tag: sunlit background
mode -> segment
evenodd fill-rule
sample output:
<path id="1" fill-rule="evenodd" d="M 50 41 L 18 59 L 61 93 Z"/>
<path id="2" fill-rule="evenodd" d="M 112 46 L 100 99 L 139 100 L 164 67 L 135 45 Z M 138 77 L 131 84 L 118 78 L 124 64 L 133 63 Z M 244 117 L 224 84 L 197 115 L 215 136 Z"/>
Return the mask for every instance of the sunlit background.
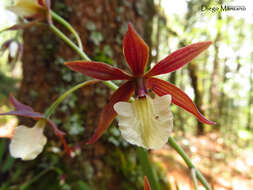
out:
<path id="1" fill-rule="evenodd" d="M 214 42 L 207 51 L 194 60 L 187 66 L 171 74 L 160 76 L 164 79 L 167 79 L 185 91 L 196 103 L 202 113 L 209 118 L 217 122 L 216 126 L 204 126 L 189 114 L 173 105 L 174 119 L 174 135 L 190 156 L 193 161 L 209 180 L 214 190 L 248 190 L 253 189 L 253 112 L 252 108 L 253 98 L 253 8 L 252 0 L 217 1 L 202 1 L 178 0 L 174 1 L 164 0 L 155 0 L 157 13 L 153 19 L 153 25 L 151 58 L 151 66 L 177 49 L 195 42 L 210 40 Z M 167 147 L 161 150 L 152 152 L 152 157 L 158 167 L 163 169 L 161 178 L 173 189 L 185 190 L 194 189 L 191 179 L 183 162 L 176 154 L 171 154 L 172 150 Z M 0 112 L 9 111 L 8 94 L 17 92 L 22 78 L 22 61 L 8 63 L 8 58 L 16 53 L 17 47 L 14 43 L 9 50 L 1 53 L 0 62 Z M 15 24 L 19 20 L 16 16 L 4 8 L 10 3 L 5 0 L 0 0 L 0 30 Z M 234 11 L 223 11 L 201 10 L 201 6 L 208 5 L 209 8 L 220 7 L 220 5 L 244 6 L 246 10 Z M 0 46 L 8 39 L 15 38 L 22 44 L 22 31 L 8 31 L 0 34 Z M 17 125 L 17 119 L 10 117 L 0 119 L 0 125 Z M 0 176 L 12 168 L 1 167 Z M 2 142 L 0 149 L 4 147 Z M 0 162 L 2 155 L 0 150 Z M 200 131 L 204 127 L 205 131 Z"/>

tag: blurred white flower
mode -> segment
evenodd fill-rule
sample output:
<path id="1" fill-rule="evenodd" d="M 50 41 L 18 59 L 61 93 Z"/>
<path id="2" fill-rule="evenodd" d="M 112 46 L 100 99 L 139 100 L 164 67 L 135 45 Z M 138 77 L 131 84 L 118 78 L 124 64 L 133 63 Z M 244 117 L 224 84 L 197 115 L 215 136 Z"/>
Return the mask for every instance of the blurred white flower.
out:
<path id="1" fill-rule="evenodd" d="M 42 152 L 47 140 L 43 133 L 46 124 L 46 120 L 39 120 L 35 125 L 34 127 L 30 128 L 27 127 L 22 125 L 15 128 L 14 135 L 12 139 L 9 147 L 10 153 L 14 158 L 20 158 L 23 160 L 32 160 L 34 159 Z"/>
<path id="2" fill-rule="evenodd" d="M 31 18 L 38 17 L 40 15 L 45 14 L 45 7 L 41 4 L 40 3 L 40 1 L 36 0 L 16 0 L 14 5 L 13 6 L 9 6 L 8 9 L 13 12 L 17 15 L 24 18 Z M 43 2 L 43 1 L 41 2 L 42 4 Z"/>

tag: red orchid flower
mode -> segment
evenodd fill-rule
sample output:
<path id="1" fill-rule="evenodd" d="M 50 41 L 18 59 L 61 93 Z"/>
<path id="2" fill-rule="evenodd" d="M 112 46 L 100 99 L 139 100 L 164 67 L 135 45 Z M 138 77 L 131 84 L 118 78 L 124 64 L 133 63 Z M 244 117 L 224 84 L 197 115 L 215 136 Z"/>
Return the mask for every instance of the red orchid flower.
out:
<path id="1" fill-rule="evenodd" d="M 120 69 L 101 62 L 74 61 L 65 63 L 70 69 L 91 77 L 102 80 L 126 80 L 126 82 L 115 91 L 111 97 L 109 103 L 105 105 L 100 116 L 98 127 L 93 137 L 89 140 L 88 144 L 96 142 L 105 130 L 107 129 L 118 113 L 119 117 L 119 126 L 122 127 L 121 133 L 130 143 L 149 148 L 156 148 L 160 147 L 161 143 L 150 142 L 154 139 L 164 139 L 160 141 L 167 141 L 170 129 L 163 130 L 167 124 L 172 125 L 172 116 L 169 109 L 170 100 L 174 104 L 193 114 L 200 122 L 211 125 L 215 123 L 205 118 L 199 111 L 191 99 L 182 91 L 171 83 L 154 77 L 154 76 L 171 72 L 176 70 L 188 63 L 194 58 L 211 45 L 210 41 L 195 43 L 187 46 L 174 52 L 160 61 L 151 69 L 145 73 L 145 68 L 148 62 L 149 52 L 149 48 L 143 40 L 134 29 L 130 23 L 126 34 L 123 41 L 123 49 L 126 60 L 131 69 L 132 73 L 128 73 Z M 135 91 L 136 99 L 133 104 L 127 103 Z M 157 100 L 149 97 L 150 91 L 159 96 Z M 161 138 L 162 134 L 155 134 L 157 131 L 161 131 L 167 135 Z M 135 140 L 140 138 L 142 139 L 138 142 Z M 118 102 L 126 101 L 120 104 L 119 106 Z M 134 127 L 138 125 L 139 127 Z"/>
<path id="2" fill-rule="evenodd" d="M 47 140 L 43 133 L 46 123 L 47 123 L 53 128 L 55 135 L 60 138 L 68 155 L 70 156 L 70 151 L 66 142 L 64 138 L 65 133 L 58 129 L 56 125 L 49 119 L 42 114 L 34 111 L 31 107 L 21 103 L 17 100 L 11 95 L 10 98 L 11 102 L 15 109 L 15 110 L 5 113 L 0 113 L 0 115 L 8 115 L 21 116 L 31 118 L 37 121 L 36 125 L 32 128 L 28 127 L 22 125 L 12 129 L 12 131 L 10 130 L 5 134 L 0 134 L 0 137 L 11 138 L 10 149 L 11 154 L 13 157 L 20 158 L 24 160 L 31 160 L 37 157 L 42 151 L 45 145 Z"/>

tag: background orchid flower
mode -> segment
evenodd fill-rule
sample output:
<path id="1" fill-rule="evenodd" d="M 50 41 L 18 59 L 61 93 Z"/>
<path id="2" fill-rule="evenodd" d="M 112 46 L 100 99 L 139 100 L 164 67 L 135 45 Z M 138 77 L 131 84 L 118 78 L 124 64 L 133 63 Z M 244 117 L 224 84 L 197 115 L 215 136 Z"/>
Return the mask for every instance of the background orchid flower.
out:
<path id="1" fill-rule="evenodd" d="M 5 53 L 8 49 L 8 63 L 12 65 L 13 68 L 17 62 L 21 59 L 23 52 L 23 44 L 18 41 L 19 40 L 14 39 L 10 39 L 10 40 L 5 41 L 0 48 L 0 55 L 4 55 L 2 54 Z"/>
<path id="2" fill-rule="evenodd" d="M 33 119 L 38 120 L 33 128 L 21 125 L 9 131 L 5 136 L 3 135 L 0 136 L 1 137 L 11 138 L 11 142 L 9 148 L 11 155 L 16 158 L 20 158 L 23 160 L 31 160 L 36 158 L 42 151 L 47 141 L 47 140 L 43 133 L 46 123 L 53 127 L 55 135 L 59 136 L 62 142 L 67 153 L 70 154 L 69 149 L 65 140 L 63 137 L 65 133 L 59 130 L 52 121 L 46 118 L 43 114 L 36 112 L 29 106 L 25 105 L 21 103 L 12 96 L 10 96 L 11 102 L 16 110 L 5 113 L 0 113 L 0 115 L 11 115 L 28 117 Z"/>
<path id="3" fill-rule="evenodd" d="M 50 11 L 51 1 L 49 0 L 15 0 L 15 1 L 14 5 L 8 7 L 9 10 L 13 12 L 18 16 L 22 18 L 27 19 L 32 22 L 26 22 L 19 24 L 17 24 L 9 28 L 5 29 L 6 30 L 13 30 L 25 28 L 30 26 L 39 21 L 43 21 L 46 20 L 50 23 L 52 22 L 51 20 Z"/>
<path id="4" fill-rule="evenodd" d="M 195 57 L 210 46 L 211 41 L 195 43 L 178 50 L 168 56 L 155 65 L 152 69 L 144 73 L 148 60 L 149 54 L 149 48 L 143 40 L 134 29 L 130 23 L 126 34 L 123 41 L 123 50 L 128 65 L 133 73 L 130 74 L 120 69 L 101 62 L 95 62 L 79 61 L 67 62 L 66 66 L 73 70 L 94 78 L 102 80 L 126 80 L 126 82 L 116 91 L 112 95 L 108 104 L 104 106 L 99 120 L 98 127 L 95 133 L 88 143 L 93 143 L 98 140 L 101 135 L 109 126 L 118 113 L 119 117 L 119 128 L 124 138 L 130 143 L 147 148 L 159 148 L 166 143 L 173 124 L 172 119 L 172 115 L 169 107 L 171 102 L 189 112 L 202 122 L 210 125 L 215 123 L 205 118 L 199 111 L 191 99 L 182 91 L 171 83 L 154 77 L 154 76 L 171 72 L 176 70 L 188 63 Z M 134 92 L 136 99 L 131 103 L 128 102 Z"/>
<path id="5" fill-rule="evenodd" d="M 144 190 L 152 190 L 148 179 L 146 175 L 144 178 Z"/>

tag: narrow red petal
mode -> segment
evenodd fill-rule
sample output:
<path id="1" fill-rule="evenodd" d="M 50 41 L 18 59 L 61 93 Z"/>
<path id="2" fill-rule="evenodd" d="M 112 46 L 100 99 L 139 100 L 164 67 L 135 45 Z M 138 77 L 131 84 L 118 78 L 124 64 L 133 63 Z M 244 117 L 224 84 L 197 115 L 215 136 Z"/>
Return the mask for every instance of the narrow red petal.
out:
<path id="1" fill-rule="evenodd" d="M 13 26 L 7 28 L 0 31 L 0 33 L 10 30 L 16 30 L 25 29 L 34 25 L 38 22 L 40 21 L 40 19 L 36 19 L 30 22 L 22 23 L 13 25 Z"/>
<path id="2" fill-rule="evenodd" d="M 144 190 L 151 190 L 151 187 L 147 177 L 145 175 L 144 180 Z"/>
<path id="3" fill-rule="evenodd" d="M 97 79 L 104 80 L 127 80 L 131 79 L 131 76 L 119 68 L 113 67 L 107 64 L 99 62 L 91 62 L 79 61 L 76 61 L 72 62 L 68 62 L 64 64 L 74 71 L 75 71 L 79 72 L 83 74 Z"/>
<path id="4" fill-rule="evenodd" d="M 211 125 L 215 124 L 215 122 L 211 121 L 210 121 L 203 116 L 198 110 L 196 106 L 193 102 L 188 96 L 187 94 L 186 94 L 181 90 L 172 84 L 163 80 L 162 80 L 155 78 L 151 78 L 147 80 L 147 83 L 148 89 L 152 89 L 154 92 L 160 96 L 167 95 L 165 94 L 170 94 L 172 97 L 172 103 L 173 103 L 180 107 L 196 116 L 201 122 Z"/>
<path id="5" fill-rule="evenodd" d="M 66 152 L 69 157 L 71 157 L 71 153 L 70 148 L 69 148 L 67 143 L 65 139 L 64 140 L 65 133 L 59 129 L 58 128 L 51 120 L 47 119 L 46 119 L 50 126 L 53 128 L 55 135 L 59 137 L 63 144 L 65 152 Z"/>
<path id="6" fill-rule="evenodd" d="M 113 106 L 114 104 L 120 101 L 128 101 L 133 93 L 134 91 L 134 83 L 131 81 L 129 81 L 124 84 L 116 91 L 114 93 L 111 97 L 109 103 L 106 105 L 104 107 L 101 113 L 98 126 L 95 133 L 91 139 L 86 143 L 89 144 L 96 142 L 99 138 L 100 138 L 103 133 L 110 125 L 116 116 L 116 112 L 114 111 Z"/>
<path id="7" fill-rule="evenodd" d="M 18 110 L 22 110 L 33 111 L 33 108 L 27 105 L 23 104 L 16 99 L 13 95 L 10 95 L 10 100 L 13 106 Z"/>
<path id="8" fill-rule="evenodd" d="M 0 115 L 11 115 L 27 117 L 32 118 L 37 120 L 38 119 L 44 118 L 44 115 L 40 113 L 34 111 L 30 106 L 23 104 L 16 99 L 11 94 L 10 97 L 11 102 L 15 108 L 15 110 L 8 112 L 4 113 L 0 113 Z"/>
<path id="9" fill-rule="evenodd" d="M 41 119 L 46 117 L 44 115 L 37 112 L 24 110 L 15 110 L 13 111 L 12 111 L 4 113 L 0 113 L 0 115 L 4 116 L 5 115 L 10 115 L 21 116 L 35 119 L 36 120 Z"/>
<path id="10" fill-rule="evenodd" d="M 124 37 L 123 44 L 123 48 L 124 54 L 126 58 L 127 62 L 130 67 L 132 71 L 134 76 L 138 76 L 143 75 L 145 67 L 147 63 L 149 55 L 149 49 L 145 42 L 143 40 L 137 33 L 134 29 L 131 24 L 128 24 L 128 30 Z"/>
<path id="11" fill-rule="evenodd" d="M 201 42 L 189 45 L 174 52 L 162 60 L 158 63 L 146 74 L 144 75 L 147 77 L 151 77 L 156 75 L 163 74 L 174 71 L 188 63 L 211 45 L 212 43 L 211 41 L 207 41 L 205 42 Z"/>

